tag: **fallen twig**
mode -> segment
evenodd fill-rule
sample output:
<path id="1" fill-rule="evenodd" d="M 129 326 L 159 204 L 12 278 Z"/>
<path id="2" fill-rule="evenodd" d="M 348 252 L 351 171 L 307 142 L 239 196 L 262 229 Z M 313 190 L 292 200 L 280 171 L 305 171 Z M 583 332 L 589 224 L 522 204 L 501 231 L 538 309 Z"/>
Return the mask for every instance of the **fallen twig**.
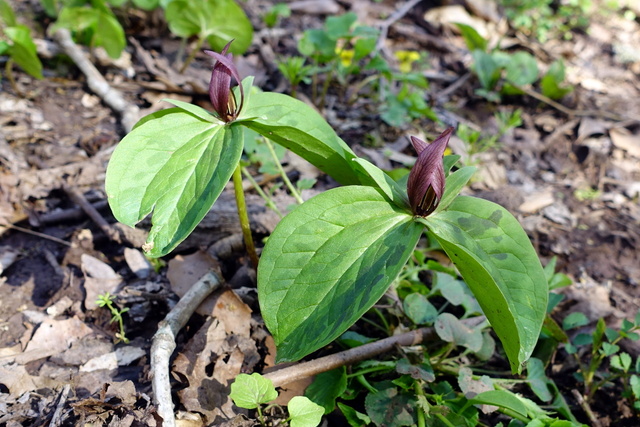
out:
<path id="1" fill-rule="evenodd" d="M 108 106 L 121 115 L 121 121 L 126 133 L 130 132 L 139 117 L 139 110 L 137 106 L 126 101 L 119 91 L 111 87 L 101 74 L 89 60 L 78 46 L 74 43 L 68 30 L 63 28 L 58 28 L 52 35 L 53 38 L 86 76 L 89 88 L 105 102 Z"/>
<path id="2" fill-rule="evenodd" d="M 436 333 L 433 327 L 422 328 L 403 334 L 387 338 L 324 357 L 290 366 L 264 374 L 264 378 L 269 378 L 273 383 L 276 388 L 289 383 L 343 366 L 367 359 L 390 350 L 396 346 L 409 346 L 416 345 L 435 338 Z M 483 316 L 467 319 L 464 323 L 470 326 L 476 326 L 487 319 Z"/>
<path id="3" fill-rule="evenodd" d="M 197 281 L 159 324 L 158 329 L 152 340 L 151 355 L 151 370 L 153 395 L 158 414 L 163 418 L 165 427 L 175 427 L 175 420 L 170 384 L 169 361 L 176 346 L 175 339 L 178 333 L 182 329 L 201 302 L 217 288 L 221 285 L 222 281 L 216 273 L 210 271 Z"/>
<path id="4" fill-rule="evenodd" d="M 592 411 L 589 405 L 585 400 L 578 390 L 572 388 L 572 393 L 574 397 L 577 401 L 591 422 L 593 427 L 601 427 L 602 425 L 595 415 Z"/>
<path id="5" fill-rule="evenodd" d="M 11 224 L 0 224 L 0 230 L 4 229 L 3 228 L 16 230 L 24 233 L 29 234 L 58 243 L 67 246 L 72 247 L 71 243 L 61 239 L 42 233 L 41 233 L 25 228 Z"/>
<path id="6" fill-rule="evenodd" d="M 395 12 L 382 22 L 380 29 L 380 33 L 377 40 L 376 45 L 375 52 L 381 51 L 383 44 L 387 37 L 390 26 L 400 19 L 405 15 L 415 6 L 423 0 L 409 0 L 398 8 Z"/>
<path id="7" fill-rule="evenodd" d="M 118 243 L 122 243 L 121 234 L 109 224 L 91 203 L 89 203 L 83 195 L 74 188 L 68 185 L 64 185 L 63 189 L 73 202 L 80 206 L 85 213 L 93 220 L 110 239 Z"/>

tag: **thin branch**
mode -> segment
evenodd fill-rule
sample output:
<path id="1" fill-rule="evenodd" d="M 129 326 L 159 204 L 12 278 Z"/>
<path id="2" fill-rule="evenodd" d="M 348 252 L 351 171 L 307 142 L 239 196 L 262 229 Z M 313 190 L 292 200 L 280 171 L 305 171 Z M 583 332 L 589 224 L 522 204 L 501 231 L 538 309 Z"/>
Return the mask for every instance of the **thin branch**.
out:
<path id="1" fill-rule="evenodd" d="M 593 427 L 601 427 L 602 425 L 595 415 L 592 411 L 589 405 L 585 400 L 578 390 L 572 388 L 572 394 L 591 422 Z"/>
<path id="2" fill-rule="evenodd" d="M 434 328 L 421 328 L 416 330 L 357 347 L 341 352 L 306 362 L 301 363 L 264 374 L 263 376 L 270 379 L 276 387 L 340 367 L 361 361 L 391 350 L 397 346 L 411 346 L 435 338 L 435 332 Z"/>
<path id="3" fill-rule="evenodd" d="M 384 41 L 387 37 L 389 29 L 395 22 L 401 19 L 405 15 L 415 6 L 423 0 L 409 0 L 402 5 L 399 9 L 382 22 L 378 39 L 376 43 L 375 53 L 381 50 L 383 46 Z"/>
<path id="4" fill-rule="evenodd" d="M 88 202 L 84 196 L 74 188 L 66 184 L 62 187 L 66 193 L 73 202 L 80 206 L 85 213 L 93 220 L 110 239 L 118 243 L 123 243 L 119 232 L 112 227 L 102 216 L 92 204 Z"/>
<path id="5" fill-rule="evenodd" d="M 159 415 L 163 418 L 165 427 L 175 427 L 175 418 L 171 393 L 169 364 L 171 356 L 176 346 L 175 339 L 178 333 L 185 325 L 202 301 L 221 285 L 222 281 L 216 273 L 210 271 L 197 281 L 159 324 L 158 329 L 152 340 L 151 355 L 151 364 L 152 385 L 154 400 Z"/>
<path id="6" fill-rule="evenodd" d="M 139 117 L 139 110 L 137 106 L 126 101 L 120 91 L 112 88 L 102 75 L 89 60 L 79 46 L 75 44 L 71 38 L 69 30 L 63 28 L 59 28 L 52 34 L 52 38 L 57 42 L 64 51 L 74 62 L 86 77 L 89 88 L 105 102 L 108 106 L 121 115 L 121 121 L 126 133 L 130 132 Z"/>

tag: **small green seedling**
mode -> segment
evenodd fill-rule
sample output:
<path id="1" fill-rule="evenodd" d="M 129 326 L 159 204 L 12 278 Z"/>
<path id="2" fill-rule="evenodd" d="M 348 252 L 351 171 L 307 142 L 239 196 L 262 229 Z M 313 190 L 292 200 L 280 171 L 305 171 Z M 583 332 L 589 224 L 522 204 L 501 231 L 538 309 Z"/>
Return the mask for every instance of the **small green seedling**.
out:
<path id="1" fill-rule="evenodd" d="M 291 16 L 291 11 L 286 3 L 277 3 L 271 7 L 263 17 L 263 21 L 268 28 L 272 28 L 276 26 L 279 22 L 281 18 L 285 18 Z"/>
<path id="2" fill-rule="evenodd" d="M 12 67 L 14 63 L 21 67 L 25 72 L 34 77 L 39 79 L 43 78 L 42 71 L 42 65 L 37 55 L 36 46 L 31 37 L 29 28 L 18 23 L 11 7 L 5 0 L 0 0 L 0 56 L 8 55 L 9 59 L 6 64 L 5 69 L 6 75 L 9 80 L 16 91 L 17 89 L 13 76 Z"/>
<path id="3" fill-rule="evenodd" d="M 128 345 L 129 339 L 126 337 L 124 329 L 124 321 L 122 316 L 125 312 L 129 311 L 129 308 L 120 309 L 114 304 L 115 296 L 110 294 L 108 291 L 104 294 L 100 294 L 96 302 L 99 307 L 105 307 L 110 310 L 112 318 L 110 322 L 111 323 L 117 322 L 119 327 L 119 332 L 116 332 L 116 340 L 121 341 Z"/>
<path id="4" fill-rule="evenodd" d="M 270 379 L 262 377 L 258 372 L 250 375 L 244 374 L 239 374 L 231 385 L 231 391 L 230 396 L 236 406 L 248 409 L 256 409 L 258 414 L 258 418 L 262 426 L 266 426 L 264 418 L 262 406 L 276 399 L 278 394 Z M 325 410 L 304 396 L 296 396 L 290 400 L 287 407 L 289 414 L 288 422 L 291 427 L 315 427 L 319 425 Z"/>

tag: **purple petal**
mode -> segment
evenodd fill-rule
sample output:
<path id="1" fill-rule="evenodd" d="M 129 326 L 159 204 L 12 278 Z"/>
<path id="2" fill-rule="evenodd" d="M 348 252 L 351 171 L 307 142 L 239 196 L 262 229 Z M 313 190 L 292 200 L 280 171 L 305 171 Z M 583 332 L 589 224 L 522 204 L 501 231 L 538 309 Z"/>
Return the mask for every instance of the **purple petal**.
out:
<path id="1" fill-rule="evenodd" d="M 215 110 L 225 121 L 228 111 L 229 92 L 231 85 L 231 81 L 230 77 L 233 77 L 240 86 L 240 104 L 236 106 L 235 111 L 230 112 L 234 119 L 242 109 L 244 98 L 244 94 L 240 76 L 237 69 L 232 60 L 232 55 L 227 53 L 232 40 L 224 47 L 221 53 L 205 50 L 206 54 L 218 60 L 214 65 L 212 73 L 212 77 L 209 88 L 210 97 Z M 225 86 L 226 88 L 226 94 L 222 94 Z M 219 79 L 214 85 L 214 78 Z M 218 106 L 215 104 L 220 104 L 224 101 L 224 104 Z M 214 88 L 212 94 L 212 85 Z M 216 72 L 220 73 L 216 76 Z M 220 77 L 224 74 L 224 78 Z"/>
<path id="2" fill-rule="evenodd" d="M 407 185 L 407 190 L 412 210 L 415 215 L 426 216 L 433 212 L 439 203 L 444 191 L 445 177 L 443 166 L 443 156 L 449 140 L 453 131 L 451 126 L 437 138 L 432 143 L 428 145 L 423 141 L 417 138 L 413 137 L 411 139 L 416 151 L 420 151 L 417 161 L 410 173 Z"/>

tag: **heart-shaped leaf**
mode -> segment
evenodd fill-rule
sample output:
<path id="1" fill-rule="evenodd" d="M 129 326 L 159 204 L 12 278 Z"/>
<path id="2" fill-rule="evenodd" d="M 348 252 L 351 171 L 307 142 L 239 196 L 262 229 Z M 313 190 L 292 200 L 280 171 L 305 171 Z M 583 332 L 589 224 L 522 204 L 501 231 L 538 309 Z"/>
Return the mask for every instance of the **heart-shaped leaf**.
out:
<path id="1" fill-rule="evenodd" d="M 427 225 L 454 263 L 474 294 L 503 344 L 513 372 L 521 372 L 521 366 L 531 354 L 537 341 L 546 312 L 548 289 L 544 273 L 538 257 L 528 237 L 516 219 L 505 208 L 486 200 L 459 195 L 447 209 L 417 220 Z"/>
<path id="2" fill-rule="evenodd" d="M 106 189 L 110 205 L 115 217 L 122 223 L 133 226 L 153 210 L 152 225 L 148 239 L 149 255 L 156 257 L 163 256 L 172 250 L 189 235 L 209 210 L 224 188 L 238 163 L 242 152 L 242 128 L 235 126 L 226 126 L 212 116 L 206 121 L 207 115 L 203 113 L 197 116 L 180 108 L 173 108 L 158 112 L 146 117 L 123 139 L 114 152 L 107 169 Z"/>
<path id="3" fill-rule="evenodd" d="M 284 218 L 267 241 L 258 269 L 258 285 L 260 304 L 265 322 L 274 337 L 278 350 L 278 361 L 296 360 L 327 344 L 340 335 L 378 301 L 409 258 L 423 230 L 423 226 L 413 221 L 413 217 L 390 203 L 377 189 L 371 187 L 353 186 L 329 190 L 305 202 Z"/>

